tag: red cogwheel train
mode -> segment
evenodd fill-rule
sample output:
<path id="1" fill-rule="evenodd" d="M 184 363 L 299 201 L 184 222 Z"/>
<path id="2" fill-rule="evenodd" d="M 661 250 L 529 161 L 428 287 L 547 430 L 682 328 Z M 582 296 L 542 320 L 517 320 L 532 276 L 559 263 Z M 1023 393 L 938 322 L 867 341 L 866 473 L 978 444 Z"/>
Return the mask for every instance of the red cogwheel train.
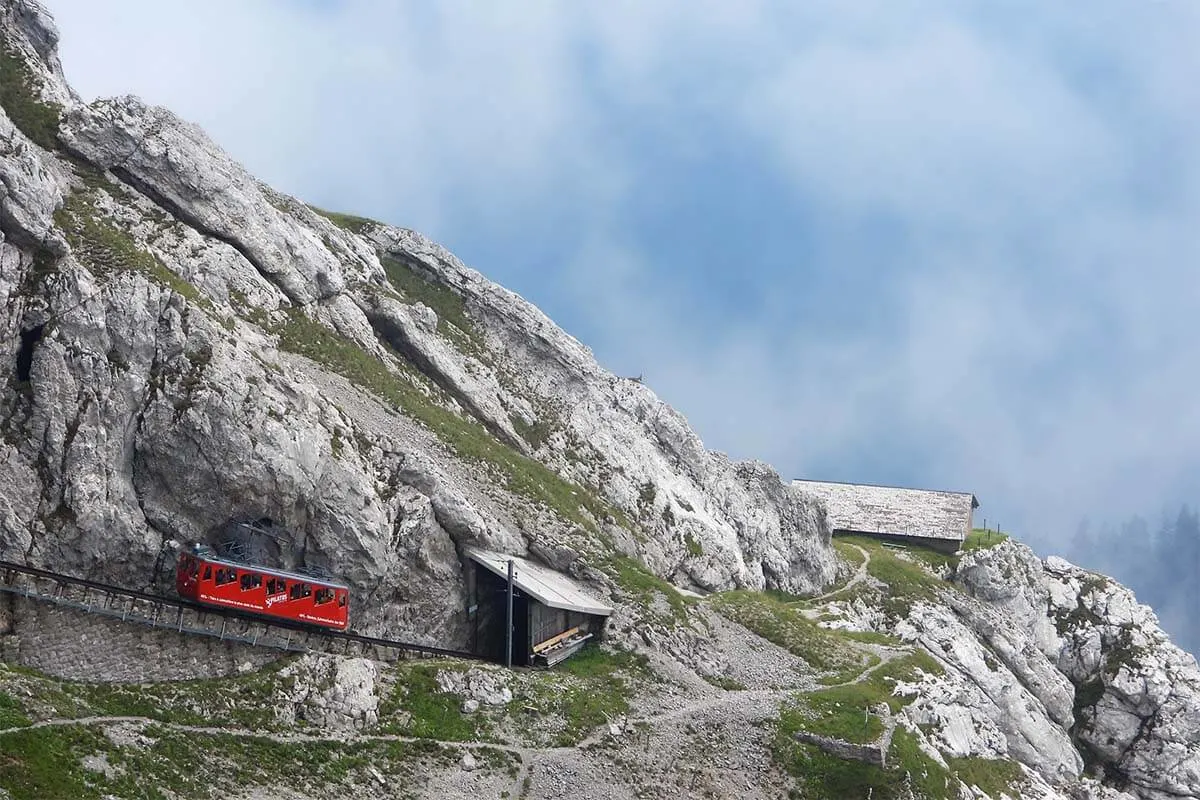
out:
<path id="1" fill-rule="evenodd" d="M 205 547 L 195 546 L 181 551 L 177 562 L 176 587 L 180 596 L 202 604 L 233 609 L 322 627 L 345 630 L 349 621 L 349 589 L 345 585 L 309 575 L 288 572 L 222 559 Z"/>

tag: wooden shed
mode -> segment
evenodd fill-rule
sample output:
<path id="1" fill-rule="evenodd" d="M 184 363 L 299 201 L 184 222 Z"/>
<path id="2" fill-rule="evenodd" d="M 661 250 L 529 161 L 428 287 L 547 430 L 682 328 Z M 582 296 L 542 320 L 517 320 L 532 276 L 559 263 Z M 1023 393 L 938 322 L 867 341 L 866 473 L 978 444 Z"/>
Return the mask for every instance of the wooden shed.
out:
<path id="1" fill-rule="evenodd" d="M 580 583 L 566 575 L 524 558 L 475 548 L 465 548 L 467 562 L 468 616 L 474 652 L 499 664 L 509 661 L 509 638 L 506 634 L 506 620 L 510 618 L 509 599 L 511 593 L 511 665 L 516 666 L 552 666 L 576 652 L 588 642 L 599 638 L 612 608 L 591 596 Z"/>
<path id="2" fill-rule="evenodd" d="M 980 505 L 972 493 L 916 489 L 875 485 L 799 480 L 794 480 L 793 486 L 824 501 L 833 533 L 866 535 L 902 543 L 916 543 L 949 553 L 956 552 L 973 527 L 973 511 Z"/>

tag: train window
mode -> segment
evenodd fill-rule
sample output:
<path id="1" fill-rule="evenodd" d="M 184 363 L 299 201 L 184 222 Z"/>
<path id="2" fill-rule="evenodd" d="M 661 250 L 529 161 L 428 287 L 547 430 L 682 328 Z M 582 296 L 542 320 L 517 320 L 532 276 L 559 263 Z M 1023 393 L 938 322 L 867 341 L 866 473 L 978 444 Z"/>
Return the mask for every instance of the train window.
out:
<path id="1" fill-rule="evenodd" d="M 189 571 L 190 575 L 194 578 L 198 575 L 199 569 L 199 562 L 194 559 L 190 559 Z"/>
<path id="2" fill-rule="evenodd" d="M 270 578 L 267 583 L 267 593 L 273 595 L 283 593 L 286 591 L 286 581 L 282 579 Z"/>
<path id="3" fill-rule="evenodd" d="M 216 585 L 222 585 L 234 582 L 237 578 L 237 569 L 226 567 L 220 567 L 216 573 Z"/>
<path id="4" fill-rule="evenodd" d="M 345 592 L 338 592 L 338 607 L 345 607 L 347 602 L 347 597 Z"/>
<path id="5" fill-rule="evenodd" d="M 205 567 L 202 579 L 206 581 L 212 579 L 212 569 L 211 565 L 206 564 Z"/>
<path id="6" fill-rule="evenodd" d="M 254 573 L 247 572 L 242 574 L 240 585 L 242 591 L 246 591 L 258 588 L 262 586 L 262 576 Z"/>
<path id="7" fill-rule="evenodd" d="M 291 599 L 296 600 L 294 599 L 306 598 L 312 595 L 312 588 L 310 584 L 299 582 L 292 584 L 289 595 Z"/>
<path id="8" fill-rule="evenodd" d="M 334 590 L 327 588 L 322 588 L 317 590 L 314 600 L 314 603 L 318 605 L 327 603 L 333 600 L 334 594 Z"/>

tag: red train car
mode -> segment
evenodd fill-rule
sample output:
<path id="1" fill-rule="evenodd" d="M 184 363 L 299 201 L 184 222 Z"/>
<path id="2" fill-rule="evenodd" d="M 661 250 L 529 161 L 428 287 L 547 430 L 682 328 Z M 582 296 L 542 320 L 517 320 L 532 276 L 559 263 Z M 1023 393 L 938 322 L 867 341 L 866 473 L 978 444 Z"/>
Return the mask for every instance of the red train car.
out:
<path id="1" fill-rule="evenodd" d="M 179 596 L 204 604 L 232 608 L 293 621 L 341 630 L 348 628 L 349 614 L 349 589 L 344 585 L 309 576 L 223 560 L 204 548 L 181 551 L 177 564 L 176 586 Z"/>

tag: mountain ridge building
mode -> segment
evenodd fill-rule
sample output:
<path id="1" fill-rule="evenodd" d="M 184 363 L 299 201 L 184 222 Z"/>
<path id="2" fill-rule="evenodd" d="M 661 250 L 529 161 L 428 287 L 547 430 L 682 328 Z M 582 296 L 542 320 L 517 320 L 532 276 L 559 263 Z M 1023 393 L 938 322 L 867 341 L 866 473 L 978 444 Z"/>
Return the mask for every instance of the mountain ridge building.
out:
<path id="1" fill-rule="evenodd" d="M 859 534 L 899 543 L 917 543 L 943 552 L 956 553 L 973 527 L 973 511 L 980 506 L 973 493 L 797 479 L 791 485 L 825 502 L 830 526 L 834 534 Z"/>

